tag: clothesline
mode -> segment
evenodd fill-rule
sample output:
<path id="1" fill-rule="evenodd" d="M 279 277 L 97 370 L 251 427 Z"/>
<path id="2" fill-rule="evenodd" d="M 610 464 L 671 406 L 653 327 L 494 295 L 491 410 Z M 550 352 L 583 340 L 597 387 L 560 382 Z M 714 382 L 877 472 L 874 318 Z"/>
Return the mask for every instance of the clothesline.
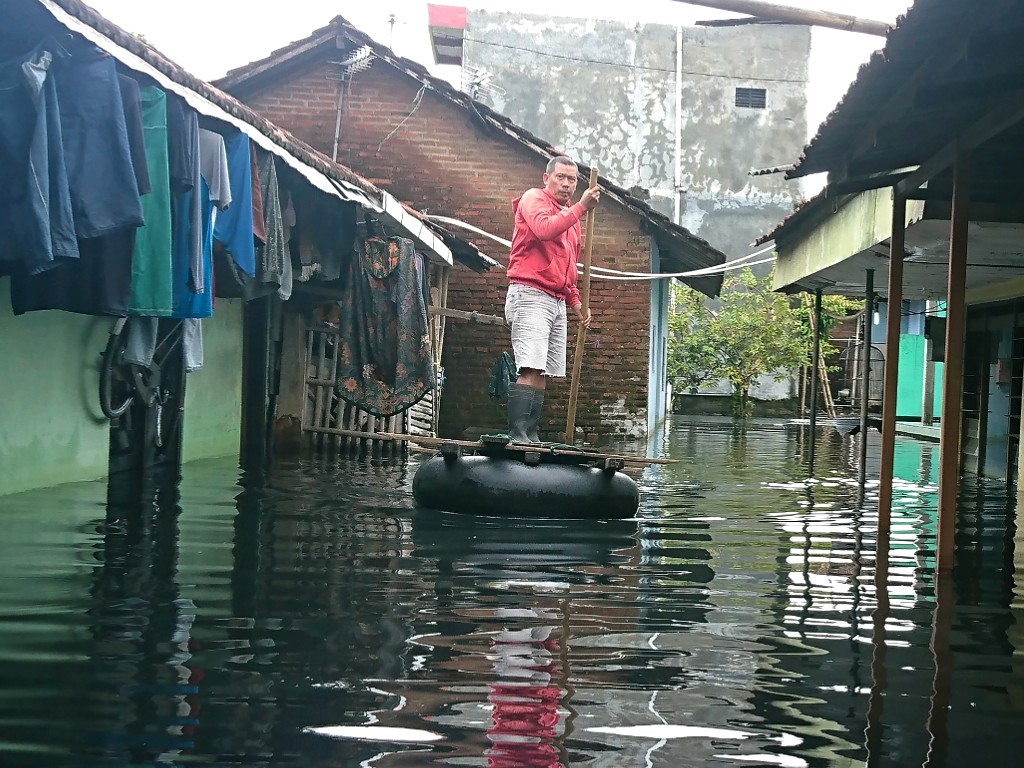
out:
<path id="1" fill-rule="evenodd" d="M 776 259 L 774 255 L 754 261 L 758 257 L 774 251 L 774 245 L 769 245 L 754 252 L 716 266 L 676 273 L 648 273 L 628 272 L 592 266 L 593 278 L 626 281 L 655 280 L 705 276 L 719 274 L 738 269 L 770 262 Z M 427 218 L 462 228 L 488 238 L 506 247 L 511 247 L 511 241 L 507 240 L 461 220 L 445 216 L 426 214 Z"/>

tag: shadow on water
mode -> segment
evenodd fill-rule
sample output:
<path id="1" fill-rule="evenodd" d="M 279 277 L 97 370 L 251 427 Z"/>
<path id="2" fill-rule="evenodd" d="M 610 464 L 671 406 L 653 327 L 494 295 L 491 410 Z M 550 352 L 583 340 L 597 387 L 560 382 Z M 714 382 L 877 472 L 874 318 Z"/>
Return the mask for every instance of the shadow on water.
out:
<path id="1" fill-rule="evenodd" d="M 898 442 L 891 534 L 879 543 L 872 486 L 857 488 L 857 438 L 817 435 L 815 478 L 806 478 L 807 433 L 767 421 L 674 420 L 655 449 L 680 463 L 649 468 L 639 479 L 643 501 L 636 519 L 600 522 L 516 520 L 458 516 L 412 508 L 410 486 L 417 463 L 319 459 L 277 465 L 261 477 L 241 476 L 229 461 L 186 464 L 180 485 L 153 484 L 144 494 L 121 498 L 102 483 L 77 484 L 0 499 L 6 531 L 0 563 L 0 765 L 85 767 L 239 765 L 278 767 L 475 765 L 488 766 L 845 766 L 1014 764 L 1024 744 L 1019 722 L 1024 700 L 1020 540 L 1014 494 L 998 482 L 966 480 L 958 516 L 957 567 L 947 578 L 934 574 L 937 457 L 930 443 Z M 878 455 L 869 443 L 869 477 Z"/>

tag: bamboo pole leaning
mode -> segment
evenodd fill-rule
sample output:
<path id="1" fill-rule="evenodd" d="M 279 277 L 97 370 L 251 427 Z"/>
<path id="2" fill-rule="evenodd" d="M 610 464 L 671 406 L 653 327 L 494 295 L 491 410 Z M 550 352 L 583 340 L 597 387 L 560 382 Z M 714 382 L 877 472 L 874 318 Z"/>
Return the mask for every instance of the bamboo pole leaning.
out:
<path id="1" fill-rule="evenodd" d="M 576 410 L 578 401 L 579 385 L 587 332 L 587 328 L 582 322 L 578 324 L 576 347 L 574 356 L 565 434 L 565 442 L 574 443 Z M 581 309 L 583 317 L 587 317 L 589 312 L 593 237 L 596 214 L 596 207 L 587 212 L 584 246 L 584 270 L 581 294 Z M 596 167 L 591 167 L 589 183 L 589 188 L 597 187 L 598 172 Z"/>

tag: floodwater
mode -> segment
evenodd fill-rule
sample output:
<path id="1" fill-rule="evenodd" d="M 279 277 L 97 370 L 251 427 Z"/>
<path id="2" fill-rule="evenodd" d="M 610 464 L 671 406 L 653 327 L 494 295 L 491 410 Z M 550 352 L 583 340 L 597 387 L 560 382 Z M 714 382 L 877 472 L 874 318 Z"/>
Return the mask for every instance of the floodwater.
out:
<path id="1" fill-rule="evenodd" d="M 728 421 L 675 419 L 658 447 L 680 463 L 645 471 L 638 519 L 612 522 L 530 522 L 458 517 L 414 510 L 409 489 L 418 458 L 392 467 L 368 460 L 311 460 L 277 466 L 263 483 L 244 482 L 228 461 L 186 464 L 179 494 L 156 494 L 141 510 L 107 507 L 105 483 L 74 484 L 0 499 L 0 765 L 92 767 L 234 765 L 306 768 L 357 766 L 627 767 L 636 766 L 1018 766 L 1024 746 L 1024 640 L 1020 572 L 1014 573 L 1015 508 L 1000 483 L 968 484 L 961 506 L 958 568 L 938 581 L 934 569 L 937 445 L 901 438 L 888 566 L 876 570 L 874 494 L 856 488 L 857 439 L 823 431 L 817 443 L 817 480 L 806 481 L 804 429 L 761 420 L 741 428 Z"/>

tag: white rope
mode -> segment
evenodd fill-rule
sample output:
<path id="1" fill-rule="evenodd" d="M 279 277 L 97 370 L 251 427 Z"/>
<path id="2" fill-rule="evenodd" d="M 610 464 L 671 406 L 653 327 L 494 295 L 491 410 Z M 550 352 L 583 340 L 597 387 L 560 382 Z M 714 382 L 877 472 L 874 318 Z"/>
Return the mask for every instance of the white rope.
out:
<path id="1" fill-rule="evenodd" d="M 720 274 L 744 267 L 757 265 L 770 262 L 775 259 L 775 255 L 755 261 L 750 261 L 774 250 L 774 245 L 769 245 L 750 254 L 732 260 L 716 266 L 675 273 L 648 273 L 628 272 L 592 266 L 592 277 L 600 279 L 631 281 L 671 279 L 706 276 Z M 511 242 L 468 223 L 449 217 L 437 215 L 425 214 L 427 218 L 459 227 L 492 240 L 506 247 L 511 247 Z M 583 264 L 578 264 L 579 269 Z"/>

